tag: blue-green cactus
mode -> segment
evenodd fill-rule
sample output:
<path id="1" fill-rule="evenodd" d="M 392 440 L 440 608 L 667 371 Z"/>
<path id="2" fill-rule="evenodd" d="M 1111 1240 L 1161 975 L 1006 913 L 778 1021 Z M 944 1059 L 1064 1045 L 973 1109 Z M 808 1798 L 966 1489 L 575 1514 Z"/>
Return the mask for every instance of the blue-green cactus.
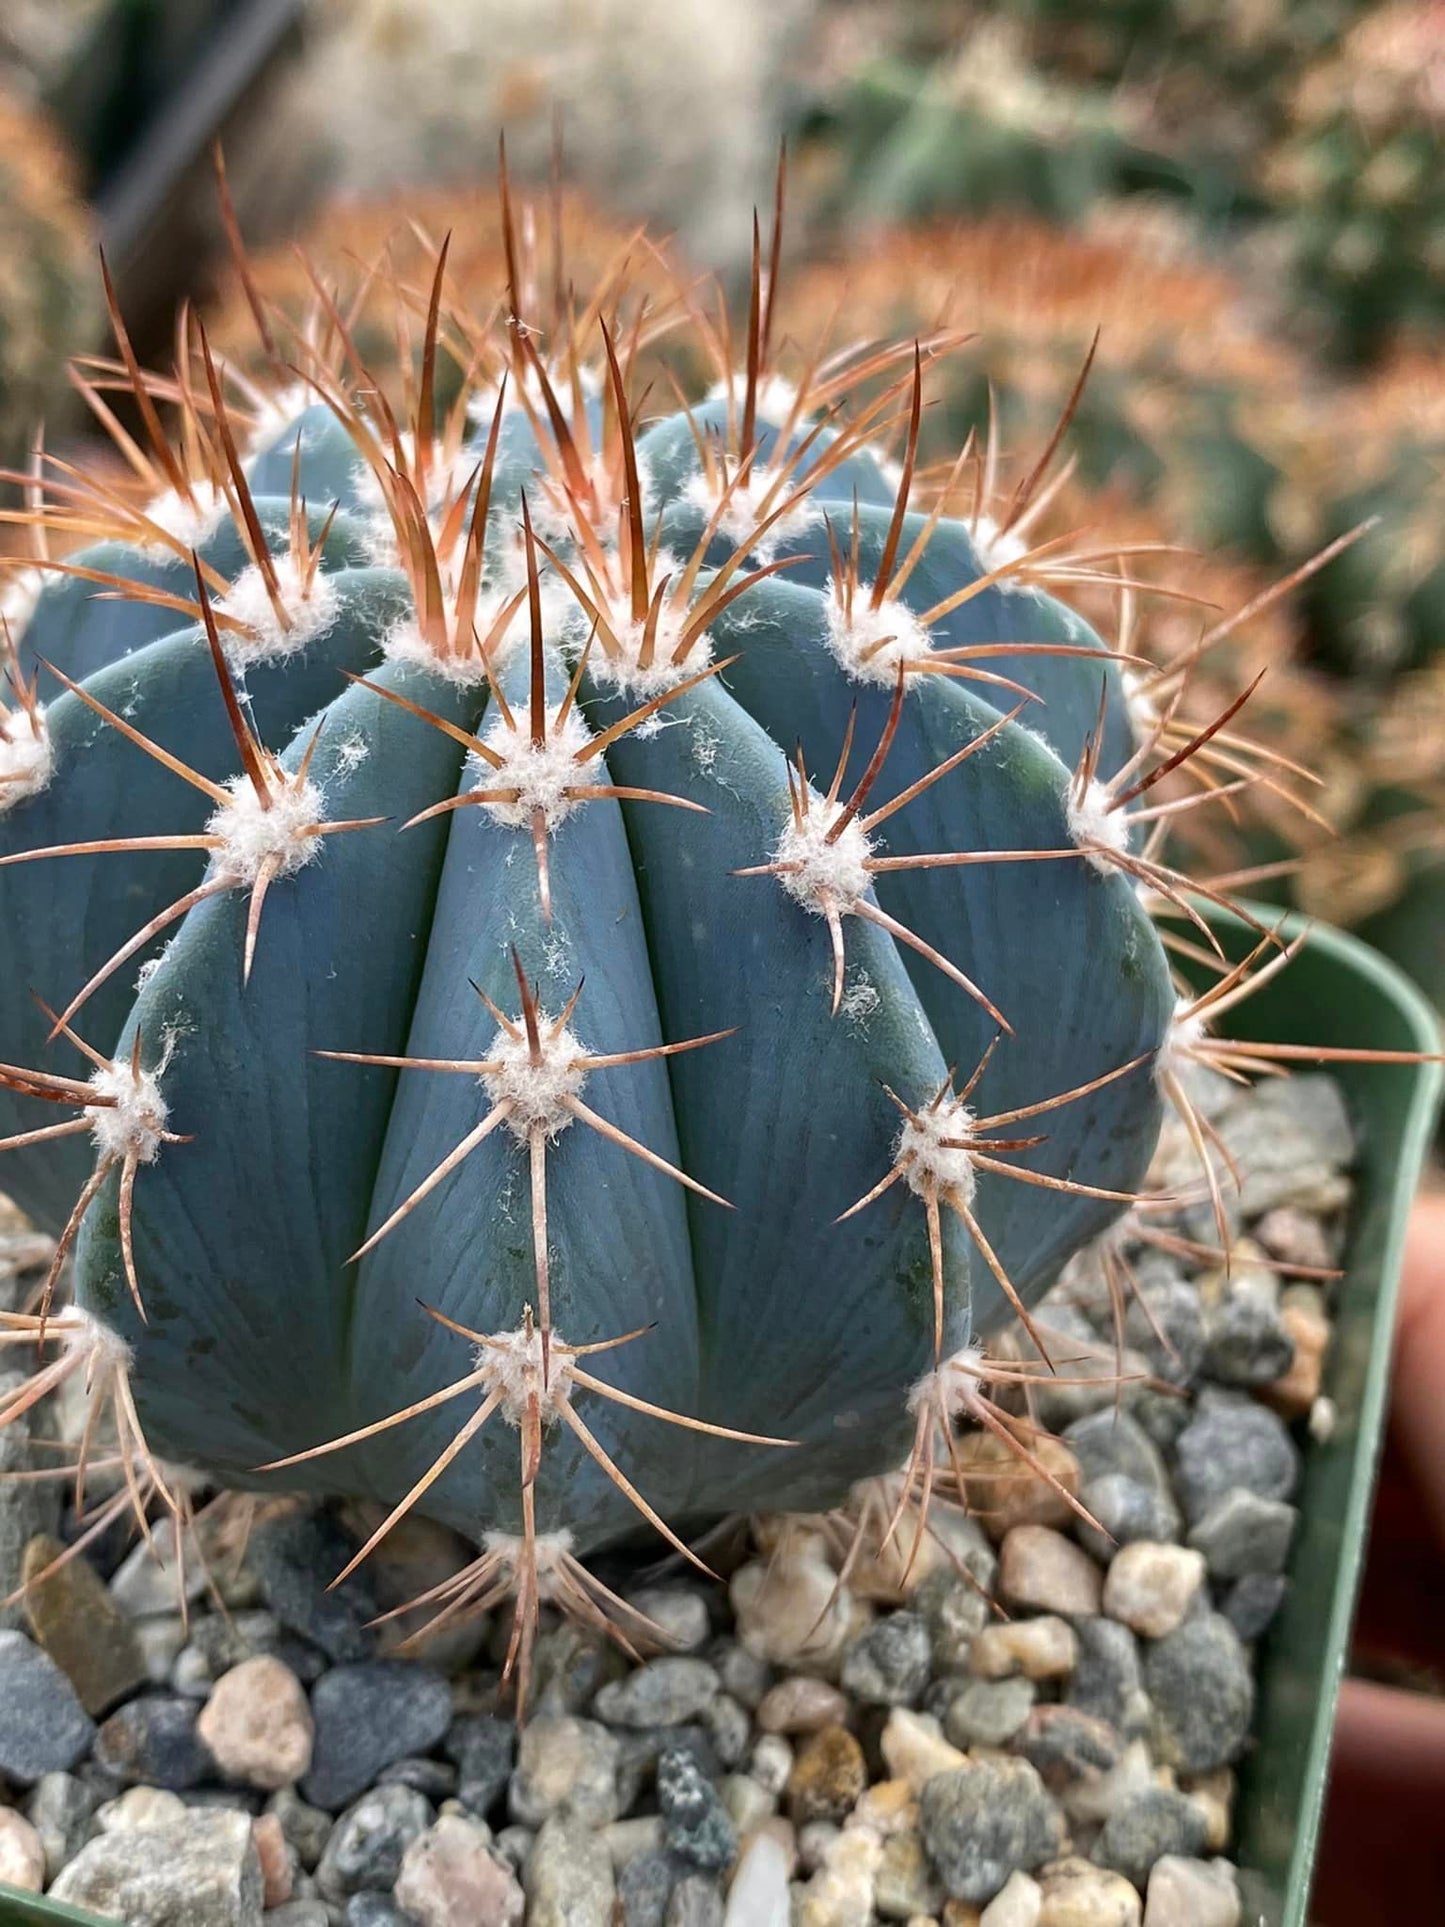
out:
<path id="1" fill-rule="evenodd" d="M 431 399 L 444 259 L 406 411 L 374 396 L 334 311 L 291 354 L 308 368 L 304 391 L 245 402 L 204 348 L 180 380 L 181 436 L 168 443 L 138 372 L 155 492 L 144 510 L 65 482 L 48 518 L 110 539 L 14 586 L 13 690 L 0 724 L 0 1120 L 7 1186 L 76 1253 L 74 1307 L 48 1308 L 49 1382 L 84 1361 L 96 1390 L 114 1390 L 127 1447 L 165 1495 L 164 1458 L 238 1486 L 356 1495 L 442 1518 L 485 1549 L 467 1587 L 587 1597 L 566 1561 L 652 1522 L 672 1536 L 733 1510 L 833 1504 L 853 1480 L 899 1464 L 936 1367 L 997 1331 L 1142 1184 L 1160 1122 L 1159 1063 L 1175 1005 L 1168 967 L 1138 887 L 1174 888 L 1130 818 L 1165 752 L 1135 745 L 1119 662 L 1077 616 L 1033 585 L 1024 545 L 1004 531 L 986 556 L 961 524 L 914 503 L 922 363 L 911 345 L 892 356 L 893 386 L 848 420 L 846 367 L 788 386 L 769 372 L 767 305 L 756 284 L 746 370 L 694 408 L 635 425 L 635 363 L 658 347 L 636 314 L 536 339 L 526 324 L 455 328 L 475 349 L 469 390 L 440 424 Z M 901 471 L 877 446 L 908 423 Z"/>

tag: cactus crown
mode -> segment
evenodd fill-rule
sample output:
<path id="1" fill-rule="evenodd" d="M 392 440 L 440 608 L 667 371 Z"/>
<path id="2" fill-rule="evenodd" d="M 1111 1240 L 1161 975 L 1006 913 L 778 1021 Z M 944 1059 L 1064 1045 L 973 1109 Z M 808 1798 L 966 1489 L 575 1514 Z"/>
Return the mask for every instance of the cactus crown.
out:
<path id="1" fill-rule="evenodd" d="M 118 487 L 52 464 L 22 515 L 35 559 L 12 593 L 10 689 L 0 721 L 0 923 L 9 985 L 34 985 L 56 1008 L 10 993 L 0 1011 L 0 1143 L 16 1195 L 61 1237 L 44 1304 L 0 1333 L 50 1353 L 25 1398 L 78 1370 L 114 1406 L 136 1497 L 178 1507 L 171 1459 L 235 1485 L 342 1493 L 427 1511 L 471 1535 L 482 1555 L 436 1602 L 448 1614 L 516 1592 L 520 1652 L 543 1596 L 597 1621 L 616 1606 L 576 1559 L 650 1522 L 684 1553 L 694 1524 L 755 1505 L 817 1507 L 905 1458 L 931 1481 L 933 1421 L 981 1406 L 975 1351 L 1140 1191 L 1166 1097 L 1184 1107 L 1207 1020 L 1245 987 L 1242 971 L 1181 1015 L 1150 907 L 1200 922 L 1163 845 L 1181 812 L 1268 772 L 1223 718 L 1185 722 L 1188 669 L 1125 680 L 1119 655 L 1041 585 L 1107 574 L 1099 543 L 1028 545 L 1028 518 L 1052 454 L 1005 491 L 991 457 L 925 478 L 917 462 L 927 366 L 949 341 L 797 354 L 773 338 L 781 205 L 766 254 L 758 236 L 744 341 L 684 283 L 662 303 L 632 298 L 623 259 L 584 307 L 550 257 L 546 209 L 515 208 L 502 180 L 503 279 L 491 315 L 451 311 L 445 241 L 425 281 L 373 279 L 404 348 L 391 390 L 372 376 L 346 312 L 317 273 L 309 315 L 291 324 L 254 296 L 268 379 L 241 374 L 190 323 L 173 376 L 144 377 L 117 320 L 120 361 L 78 377 L 136 478 Z M 703 366 L 706 393 L 666 413 L 667 370 Z M 74 1307 L 50 1303 L 61 1260 L 75 1249 Z M 105 396 L 121 383 L 144 430 L 123 430 Z M 463 378 L 438 400 L 444 354 Z"/>

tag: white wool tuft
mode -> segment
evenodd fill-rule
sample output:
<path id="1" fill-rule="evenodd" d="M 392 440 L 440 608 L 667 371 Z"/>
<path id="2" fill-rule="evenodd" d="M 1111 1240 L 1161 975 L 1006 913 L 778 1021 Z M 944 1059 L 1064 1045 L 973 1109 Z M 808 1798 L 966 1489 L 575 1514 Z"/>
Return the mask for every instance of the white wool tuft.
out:
<path id="1" fill-rule="evenodd" d="M 866 866 L 874 845 L 855 817 L 849 821 L 833 843 L 826 840 L 830 828 L 844 812 L 842 804 L 830 805 L 810 788 L 807 811 L 800 825 L 790 817 L 783 831 L 772 860 L 780 864 L 800 864 L 800 869 L 781 871 L 779 881 L 790 896 L 813 915 L 825 915 L 829 899 L 837 911 L 845 913 L 868 891 L 870 879 Z"/>
<path id="2" fill-rule="evenodd" d="M 915 661 L 931 654 L 932 644 L 928 631 L 913 612 L 899 601 L 885 597 L 875 610 L 871 605 L 871 588 L 863 583 L 854 589 L 851 616 L 831 575 L 825 584 L 824 599 L 827 644 L 841 667 L 852 680 L 892 687 L 896 682 L 899 662 Z"/>
<path id="3" fill-rule="evenodd" d="M 543 1426 L 555 1423 L 560 1406 L 569 1402 L 573 1368 L 570 1356 L 561 1348 L 559 1338 L 553 1333 L 547 1382 L 544 1388 L 541 1329 L 522 1327 L 508 1333 L 492 1335 L 474 1351 L 476 1369 L 483 1374 L 487 1393 L 500 1392 L 503 1418 L 517 1426 L 534 1406 Z"/>
<path id="4" fill-rule="evenodd" d="M 467 488 L 478 465 L 477 455 L 468 443 L 450 451 L 433 443 L 428 460 L 426 509 L 433 510 L 451 505 Z M 360 461 L 352 472 L 352 489 L 359 507 L 364 511 L 369 510 L 390 525 L 390 513 L 380 480 L 369 462 Z M 415 486 L 416 437 L 407 429 L 399 435 L 401 458 L 395 465 L 405 470 Z M 388 459 L 394 459 L 394 452 L 389 452 Z"/>
<path id="5" fill-rule="evenodd" d="M 669 690 L 706 668 L 714 654 L 710 635 L 706 630 L 694 639 L 681 663 L 672 659 L 691 618 L 691 609 L 678 610 L 666 602 L 659 612 L 654 631 L 652 659 L 647 665 L 641 661 L 647 621 L 632 619 L 629 603 L 620 597 L 602 612 L 617 642 L 617 652 L 594 645 L 589 662 L 589 673 L 596 684 L 643 701 Z M 663 554 L 658 557 L 653 580 L 680 574 L 684 565 Z"/>
<path id="6" fill-rule="evenodd" d="M 223 491 L 209 480 L 191 483 L 190 500 L 174 489 L 168 489 L 146 506 L 143 513 L 149 523 L 188 549 L 200 547 L 213 535 L 228 513 L 228 503 Z M 173 560 L 174 549 L 155 535 L 137 544 L 142 554 Z"/>
<path id="7" fill-rule="evenodd" d="M 938 1368 L 923 1375 L 911 1389 L 907 1402 L 908 1410 L 915 1415 L 925 1409 L 944 1414 L 948 1419 L 975 1418 L 984 1401 L 981 1386 L 985 1363 L 983 1350 L 976 1346 L 966 1346 L 946 1359 Z"/>
<path id="8" fill-rule="evenodd" d="M 54 770 L 53 750 L 42 711 L 37 710 L 33 716 L 21 708 L 8 714 L 0 707 L 0 815 L 12 806 L 41 792 L 47 787 Z"/>
<path id="9" fill-rule="evenodd" d="M 479 653 L 439 655 L 424 638 L 414 617 L 402 617 L 388 630 L 383 642 L 383 657 L 387 662 L 424 668 L 464 688 L 484 686 L 487 679 L 484 661 Z"/>
<path id="10" fill-rule="evenodd" d="M 212 854 L 211 875 L 231 885 L 253 885 L 264 867 L 274 861 L 275 876 L 288 877 L 314 859 L 323 842 L 313 827 L 324 819 L 324 801 L 313 782 L 276 784 L 270 790 L 270 808 L 264 808 L 249 778 L 243 775 L 226 784 L 229 800 L 212 815 L 206 832 L 221 839 L 223 846 Z"/>
<path id="11" fill-rule="evenodd" d="M 1136 735 L 1149 740 L 1155 735 L 1161 721 L 1160 712 L 1148 690 L 1148 679 L 1137 670 L 1125 665 L 1120 671 L 1122 687 L 1127 710 Z"/>
<path id="12" fill-rule="evenodd" d="M 146 1070 L 134 1071 L 128 1061 L 117 1060 L 107 1067 L 94 1072 L 88 1084 L 102 1102 L 85 1107 L 85 1114 L 90 1121 L 92 1139 L 102 1156 L 153 1163 L 157 1157 L 168 1117 L 168 1107 L 160 1092 L 156 1074 Z"/>
<path id="13" fill-rule="evenodd" d="M 71 1306 L 54 1326 L 62 1353 L 67 1356 L 81 1356 L 91 1363 L 93 1395 L 102 1395 L 106 1388 L 105 1382 L 114 1373 L 128 1371 L 132 1357 L 130 1346 L 94 1314 L 79 1306 Z"/>
<path id="14" fill-rule="evenodd" d="M 524 398 L 539 419 L 549 420 L 549 409 L 541 378 L 536 368 L 528 362 L 519 379 L 514 368 L 509 374 L 503 408 L 503 421 L 524 412 Z M 489 431 L 496 412 L 500 384 L 485 381 L 475 388 L 467 404 L 467 417 L 475 424 Z M 571 368 L 554 364 L 545 368 L 553 397 L 564 420 L 571 422 L 576 410 Z M 602 392 L 602 379 L 598 370 L 582 365 L 576 372 L 584 406 Z"/>
<path id="15" fill-rule="evenodd" d="M 822 509 L 809 498 L 803 499 L 772 523 L 759 540 L 753 540 L 759 521 L 782 504 L 799 486 L 792 475 L 779 483 L 779 471 L 773 467 L 755 467 L 739 482 L 726 491 L 712 476 L 699 472 L 688 478 L 682 494 L 711 523 L 726 492 L 727 504 L 716 525 L 719 534 L 764 565 L 773 560 L 782 545 L 822 519 Z"/>
<path id="16" fill-rule="evenodd" d="M 805 426 L 808 419 L 802 413 L 800 389 L 794 384 L 778 374 L 765 374 L 758 383 L 756 393 L 756 413 L 760 423 L 780 428 L 790 422 L 794 428 Z M 709 403 L 727 399 L 730 393 L 734 405 L 740 416 L 746 402 L 747 386 L 747 370 L 739 370 L 728 380 L 719 380 L 709 390 L 706 398 Z"/>
<path id="17" fill-rule="evenodd" d="M 970 1151 L 945 1143 L 944 1139 L 966 1139 L 972 1135 L 976 1121 L 975 1114 L 958 1098 L 946 1097 L 935 1105 L 925 1105 L 917 1114 L 906 1119 L 900 1133 L 895 1155 L 910 1188 L 922 1196 L 930 1179 L 941 1190 L 954 1193 L 965 1206 L 971 1204 L 978 1180 Z"/>
<path id="18" fill-rule="evenodd" d="M 1167 1033 L 1154 1067 L 1156 1081 L 1170 1073 L 1187 1075 L 1192 1067 L 1191 1052 L 1208 1036 L 1207 1019 L 1205 1013 L 1192 1011 L 1190 1000 L 1181 997 L 1176 1002 Z"/>
<path id="19" fill-rule="evenodd" d="M 1004 530 L 988 515 L 982 513 L 970 525 L 970 533 L 975 551 L 988 573 L 1017 562 L 1029 552 L 1029 543 L 1022 533 L 1014 529 Z M 1028 587 L 1023 571 L 1016 571 L 991 585 L 1003 593 L 1013 593 Z"/>
<path id="20" fill-rule="evenodd" d="M 1125 810 L 1111 808 L 1112 797 L 1107 785 L 1096 779 L 1091 779 L 1081 797 L 1071 779 L 1065 800 L 1067 827 L 1072 841 L 1095 871 L 1107 876 L 1116 872 L 1116 858 L 1129 854 L 1129 825 Z"/>
<path id="21" fill-rule="evenodd" d="M 574 1120 L 564 1100 L 578 1096 L 586 1081 L 585 1048 L 568 1028 L 553 1036 L 555 1020 L 539 1010 L 536 1021 L 541 1035 L 540 1064 L 533 1064 L 525 1034 L 515 1037 L 500 1029 L 487 1054 L 498 1068 L 483 1075 L 482 1081 L 493 1103 L 508 1101 L 513 1107 L 506 1123 L 514 1135 L 525 1142 L 532 1127 L 541 1126 L 553 1139 Z"/>
<path id="22" fill-rule="evenodd" d="M 21 642 L 46 584 L 47 572 L 37 567 L 23 567 L 7 574 L 0 589 L 0 633 L 8 629 L 10 638 L 17 646 Z"/>
<path id="23" fill-rule="evenodd" d="M 245 626 L 246 633 L 222 632 L 224 651 L 233 669 L 241 673 L 252 665 L 285 659 L 329 631 L 338 614 L 339 594 L 335 581 L 318 566 L 308 590 L 296 558 L 288 553 L 272 558 L 281 602 L 290 625 L 286 627 L 279 620 L 260 569 L 251 564 L 238 576 L 217 608 Z"/>
<path id="24" fill-rule="evenodd" d="M 592 736 L 574 704 L 559 728 L 557 720 L 561 705 L 549 706 L 547 714 L 547 738 L 541 747 L 534 746 L 528 733 L 529 719 L 526 711 L 514 711 L 515 730 L 499 712 L 483 740 L 503 761 L 497 769 L 473 756 L 468 770 L 477 787 L 518 791 L 517 801 L 485 805 L 491 817 L 510 828 L 527 827 L 535 810 L 542 809 L 549 832 L 557 827 L 579 804 L 564 793 L 570 786 L 590 780 L 586 771 L 579 768 L 576 759 Z"/>
<path id="25" fill-rule="evenodd" d="M 532 1554 L 539 1582 L 549 1578 L 571 1558 L 574 1542 L 572 1533 L 564 1528 L 553 1532 L 535 1535 L 532 1541 Z M 499 1557 L 515 1570 L 524 1564 L 527 1552 L 527 1542 L 523 1536 L 488 1530 L 482 1536 L 482 1547 L 487 1554 Z"/>
<path id="26" fill-rule="evenodd" d="M 251 433 L 246 448 L 244 463 L 248 466 L 260 455 L 274 448 L 287 429 L 295 427 L 301 415 L 311 408 L 317 400 L 316 392 L 299 380 L 272 391 L 259 391 L 252 404 L 253 414 Z M 294 434 L 284 449 L 288 456 L 294 448 L 296 439 Z M 304 432 L 301 438 L 303 455 L 308 444 Z"/>

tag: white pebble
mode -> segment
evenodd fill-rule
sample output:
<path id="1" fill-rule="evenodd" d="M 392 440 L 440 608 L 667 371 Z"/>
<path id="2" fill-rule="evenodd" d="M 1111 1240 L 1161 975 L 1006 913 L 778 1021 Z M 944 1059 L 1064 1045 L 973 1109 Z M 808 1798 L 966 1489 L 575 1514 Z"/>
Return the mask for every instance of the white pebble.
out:
<path id="1" fill-rule="evenodd" d="M 1143 1927 L 1240 1927 L 1241 1907 L 1232 1867 L 1223 1860 L 1206 1861 L 1166 1854 L 1155 1863 L 1149 1877 Z"/>
<path id="2" fill-rule="evenodd" d="M 42 1889 L 45 1871 L 45 1854 L 43 1845 L 36 1830 L 20 1813 L 8 1808 L 0 1808 L 0 1883 L 28 1892 L 38 1893 Z"/>
<path id="3" fill-rule="evenodd" d="M 1077 1638 L 1072 1627 L 1056 1616 L 1045 1616 L 1033 1619 L 987 1626 L 974 1638 L 969 1655 L 969 1669 L 977 1678 L 998 1679 L 1019 1675 L 1036 1680 L 1071 1675 L 1077 1663 Z"/>
<path id="4" fill-rule="evenodd" d="M 789 1867 L 785 1849 L 773 1835 L 763 1832 L 754 1836 L 743 1849 L 729 1891 L 724 1927 L 790 1927 Z"/>
<path id="5" fill-rule="evenodd" d="M 1149 1638 L 1161 1638 L 1181 1625 L 1206 1576 L 1205 1556 L 1197 1550 L 1159 1542 L 1138 1541 L 1120 1548 L 1112 1561 L 1104 1584 L 1103 1613 Z"/>
<path id="6" fill-rule="evenodd" d="M 983 1910 L 979 1927 L 1037 1927 L 1043 1901 L 1042 1889 L 1031 1876 L 1017 1869 L 1009 1878 L 1005 1885 Z"/>
<path id="7" fill-rule="evenodd" d="M 880 1746 L 891 1776 L 906 1782 L 916 1795 L 935 1774 L 969 1766 L 968 1756 L 944 1740 L 939 1722 L 931 1716 L 914 1713 L 905 1708 L 895 1708 L 890 1714 L 881 1737 Z"/>

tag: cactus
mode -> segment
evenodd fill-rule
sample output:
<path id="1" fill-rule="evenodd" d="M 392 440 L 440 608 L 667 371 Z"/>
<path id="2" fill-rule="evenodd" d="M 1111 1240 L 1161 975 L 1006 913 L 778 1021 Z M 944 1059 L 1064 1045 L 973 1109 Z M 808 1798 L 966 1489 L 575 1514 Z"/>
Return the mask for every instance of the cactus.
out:
<path id="1" fill-rule="evenodd" d="M 269 389 L 233 376 L 198 329 L 168 382 L 143 378 L 118 321 L 121 363 L 145 436 L 124 441 L 146 493 L 132 499 L 61 470 L 27 522 L 96 539 L 11 585 L 10 684 L 0 722 L 0 1129 L 8 1185 L 60 1242 L 42 1305 L 5 1321 L 0 1344 L 43 1344 L 44 1362 L 0 1418 L 82 1371 L 92 1403 L 110 1400 L 134 1498 L 176 1508 L 175 1461 L 239 1488 L 356 1495 L 389 1508 L 380 1534 L 415 1506 L 471 1536 L 479 1558 L 430 1601 L 448 1615 L 514 1592 L 520 1669 L 541 1597 L 601 1623 L 619 1607 L 579 1561 L 649 1523 L 682 1552 L 695 1525 L 756 1505 L 826 1510 L 858 1479 L 910 1460 L 909 1491 L 935 1476 L 935 1420 L 985 1414 L 979 1348 L 1139 1191 L 1167 1098 L 1192 1119 L 1188 1065 L 1256 1060 L 1204 1034 L 1241 991 L 1241 969 L 1181 1006 L 1146 902 L 1199 921 L 1160 846 L 1178 815 L 1250 762 L 1221 715 L 1200 730 L 1181 720 L 1178 677 L 1141 704 L 1117 655 L 1038 582 L 1069 559 L 1023 540 L 1036 474 L 988 526 L 948 519 L 918 475 L 925 355 L 913 342 L 779 372 L 772 289 L 757 252 L 741 370 L 725 323 L 682 295 L 718 381 L 708 398 L 638 426 L 634 374 L 649 316 L 619 285 L 607 311 L 534 323 L 526 292 L 546 221 L 515 217 L 503 190 L 509 278 L 489 326 L 449 315 L 444 251 L 421 301 L 421 343 L 390 395 L 365 367 L 334 304 L 293 337 L 255 300 L 277 372 Z M 463 327 L 476 349 L 463 391 L 437 414 L 437 342 Z M 1181 802 L 1155 801 L 1197 755 L 1204 785 Z M 61 1261 L 74 1249 L 74 1304 L 53 1302 Z"/>
<path id="2" fill-rule="evenodd" d="M 0 463 L 22 461 L 39 420 L 62 414 L 69 394 L 63 357 L 86 346 L 97 312 L 86 216 L 71 193 L 69 159 L 42 115 L 9 97 L 0 83 Z"/>

